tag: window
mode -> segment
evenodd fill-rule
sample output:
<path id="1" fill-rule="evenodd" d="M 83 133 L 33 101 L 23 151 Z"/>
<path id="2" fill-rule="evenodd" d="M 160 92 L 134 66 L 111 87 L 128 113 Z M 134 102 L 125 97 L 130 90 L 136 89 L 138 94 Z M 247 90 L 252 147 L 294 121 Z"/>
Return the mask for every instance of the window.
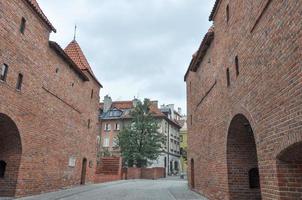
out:
<path id="1" fill-rule="evenodd" d="M 113 140 L 113 142 L 112 146 L 114 147 L 118 147 L 118 138 L 116 136 Z"/>
<path id="2" fill-rule="evenodd" d="M 23 34 L 24 34 L 26 26 L 26 21 L 24 17 L 22 17 L 20 28 L 20 32 Z"/>
<path id="3" fill-rule="evenodd" d="M 120 117 L 122 115 L 122 111 L 115 109 L 109 112 L 109 117 Z"/>
<path id="4" fill-rule="evenodd" d="M 165 122 L 165 133 L 168 133 L 168 124 L 169 123 Z"/>
<path id="5" fill-rule="evenodd" d="M 258 168 L 252 168 L 249 172 L 249 184 L 251 189 L 256 188 L 260 188 L 260 185 L 259 172 Z"/>
<path id="6" fill-rule="evenodd" d="M 92 99 L 94 94 L 94 90 L 92 88 L 91 93 L 91 99 Z"/>
<path id="7" fill-rule="evenodd" d="M 106 131 L 110 131 L 111 129 L 111 124 L 105 124 L 104 130 Z"/>
<path id="8" fill-rule="evenodd" d="M 55 72 L 58 73 L 59 72 L 59 68 L 56 68 Z"/>
<path id="9" fill-rule="evenodd" d="M 0 178 L 4 178 L 6 167 L 6 162 L 2 160 L 0 162 Z"/>
<path id="10" fill-rule="evenodd" d="M 121 124 L 117 123 L 115 125 L 115 130 L 120 130 L 120 125 Z"/>
<path id="11" fill-rule="evenodd" d="M 227 85 L 229 88 L 230 84 L 230 74 L 229 69 L 228 67 L 226 71 L 227 81 Z"/>
<path id="12" fill-rule="evenodd" d="M 194 116 L 190 115 L 190 123 L 192 126 L 193 122 L 193 117 Z"/>
<path id="13" fill-rule="evenodd" d="M 180 142 L 183 142 L 183 135 L 180 135 Z"/>
<path id="14" fill-rule="evenodd" d="M 239 74 L 239 63 L 238 56 L 236 56 L 235 59 L 235 64 L 236 72 L 236 76 L 240 75 Z"/>
<path id="15" fill-rule="evenodd" d="M 19 73 L 17 81 L 16 89 L 19 90 L 21 90 L 22 86 L 23 79 L 23 75 L 20 73 Z"/>
<path id="16" fill-rule="evenodd" d="M 92 120 L 88 119 L 88 124 L 87 125 L 89 130 L 91 127 L 91 121 Z"/>
<path id="17" fill-rule="evenodd" d="M 3 64 L 0 69 L 0 80 L 2 81 L 6 81 L 6 79 L 8 71 L 8 66 L 5 64 Z"/>
<path id="18" fill-rule="evenodd" d="M 226 16 L 227 24 L 229 21 L 229 16 L 230 18 L 229 13 L 229 5 L 227 5 L 226 10 Z"/>
<path id="19" fill-rule="evenodd" d="M 104 139 L 103 146 L 104 147 L 109 147 L 109 143 L 110 143 L 109 137 L 107 137 Z"/>

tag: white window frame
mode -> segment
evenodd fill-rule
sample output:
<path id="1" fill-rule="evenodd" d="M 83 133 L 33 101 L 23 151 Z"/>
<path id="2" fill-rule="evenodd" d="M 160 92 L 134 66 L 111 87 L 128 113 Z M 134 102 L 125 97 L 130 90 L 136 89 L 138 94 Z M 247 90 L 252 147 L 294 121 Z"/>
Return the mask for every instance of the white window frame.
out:
<path id="1" fill-rule="evenodd" d="M 115 130 L 119 131 L 120 129 L 120 123 L 116 123 L 115 126 Z"/>
<path id="2" fill-rule="evenodd" d="M 110 138 L 109 137 L 105 137 L 103 143 L 103 147 L 110 147 Z"/>

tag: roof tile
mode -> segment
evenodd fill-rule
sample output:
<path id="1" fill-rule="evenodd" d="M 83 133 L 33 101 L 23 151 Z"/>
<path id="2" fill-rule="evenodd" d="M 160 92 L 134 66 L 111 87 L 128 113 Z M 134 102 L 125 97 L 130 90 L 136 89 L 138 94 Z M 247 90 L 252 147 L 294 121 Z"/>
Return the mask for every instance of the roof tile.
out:
<path id="1" fill-rule="evenodd" d="M 54 27 L 43 12 L 36 0 L 26 0 L 26 1 L 33 9 L 46 24 L 50 27 L 52 31 L 56 32 L 56 29 Z"/>

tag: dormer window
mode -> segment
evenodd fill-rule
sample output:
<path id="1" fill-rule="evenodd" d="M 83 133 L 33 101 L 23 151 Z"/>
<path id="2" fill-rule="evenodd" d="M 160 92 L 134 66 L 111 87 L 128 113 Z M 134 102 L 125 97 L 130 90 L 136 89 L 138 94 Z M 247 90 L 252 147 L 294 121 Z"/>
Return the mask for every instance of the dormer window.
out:
<path id="1" fill-rule="evenodd" d="M 23 35 L 24 34 L 26 26 L 26 20 L 23 16 L 21 20 L 20 31 Z"/>
<path id="2" fill-rule="evenodd" d="M 4 64 L 3 64 L 0 69 L 0 80 L 2 81 L 6 81 L 6 79 L 8 71 L 8 65 Z"/>
<path id="3" fill-rule="evenodd" d="M 120 117 L 122 115 L 122 111 L 117 109 L 115 109 L 110 111 L 109 112 L 109 117 Z"/>

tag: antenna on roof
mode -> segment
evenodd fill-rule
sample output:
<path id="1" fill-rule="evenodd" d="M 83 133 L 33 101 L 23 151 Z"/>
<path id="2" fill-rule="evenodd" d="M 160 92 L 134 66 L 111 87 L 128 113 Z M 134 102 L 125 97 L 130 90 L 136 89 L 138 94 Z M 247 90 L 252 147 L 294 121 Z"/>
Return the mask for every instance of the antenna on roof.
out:
<path id="1" fill-rule="evenodd" d="M 77 27 L 76 23 L 75 25 L 74 32 L 74 42 L 76 39 Z"/>

